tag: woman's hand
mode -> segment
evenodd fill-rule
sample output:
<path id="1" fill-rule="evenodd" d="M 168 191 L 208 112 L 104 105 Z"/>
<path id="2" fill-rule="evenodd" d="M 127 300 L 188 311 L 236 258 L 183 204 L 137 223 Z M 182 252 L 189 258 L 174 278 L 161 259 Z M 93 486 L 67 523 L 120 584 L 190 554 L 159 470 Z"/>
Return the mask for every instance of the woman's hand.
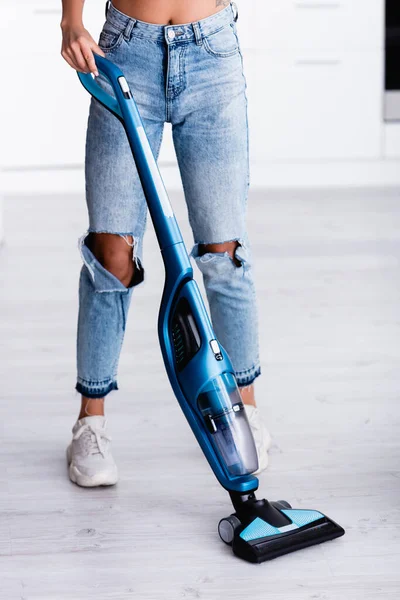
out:
<path id="1" fill-rule="evenodd" d="M 62 24 L 62 47 L 61 54 L 70 66 L 76 70 L 86 73 L 91 72 L 98 77 L 98 73 L 93 54 L 93 50 L 102 57 L 106 56 L 82 24 L 78 26 L 71 26 Z"/>

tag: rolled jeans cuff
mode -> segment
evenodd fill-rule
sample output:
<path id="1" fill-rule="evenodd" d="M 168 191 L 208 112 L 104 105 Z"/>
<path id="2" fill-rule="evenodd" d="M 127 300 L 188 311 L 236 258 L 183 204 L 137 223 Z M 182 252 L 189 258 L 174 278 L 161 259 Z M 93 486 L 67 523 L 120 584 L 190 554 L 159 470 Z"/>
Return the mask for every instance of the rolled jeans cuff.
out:
<path id="1" fill-rule="evenodd" d="M 78 378 L 75 389 L 84 396 L 88 398 L 101 398 L 105 396 L 113 390 L 119 390 L 118 385 L 116 380 L 109 380 L 91 382 Z"/>
<path id="2" fill-rule="evenodd" d="M 247 370 L 238 372 L 235 373 L 238 387 L 244 387 L 252 384 L 257 377 L 261 374 L 261 368 L 259 364 Z"/>

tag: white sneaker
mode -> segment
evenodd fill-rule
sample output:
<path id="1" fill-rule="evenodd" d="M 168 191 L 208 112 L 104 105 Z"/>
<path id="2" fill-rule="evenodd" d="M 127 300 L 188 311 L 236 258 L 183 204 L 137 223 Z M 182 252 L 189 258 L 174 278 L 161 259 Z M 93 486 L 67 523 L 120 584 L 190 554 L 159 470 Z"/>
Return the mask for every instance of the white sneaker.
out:
<path id="1" fill-rule="evenodd" d="M 88 416 L 76 421 L 72 429 L 73 436 L 72 441 L 67 449 L 67 459 L 69 467 L 69 476 L 72 482 L 76 483 L 81 486 L 88 487 L 107 485 L 112 485 L 116 483 L 118 479 L 118 475 L 117 468 L 111 453 L 110 446 L 111 438 L 106 433 L 106 418 L 103 416 Z"/>
<path id="2" fill-rule="evenodd" d="M 244 404 L 244 405 L 249 422 L 256 446 L 258 458 L 259 466 L 257 470 L 252 473 L 257 474 L 266 469 L 268 465 L 268 450 L 271 445 L 271 437 L 260 415 L 258 407 L 252 405 Z"/>

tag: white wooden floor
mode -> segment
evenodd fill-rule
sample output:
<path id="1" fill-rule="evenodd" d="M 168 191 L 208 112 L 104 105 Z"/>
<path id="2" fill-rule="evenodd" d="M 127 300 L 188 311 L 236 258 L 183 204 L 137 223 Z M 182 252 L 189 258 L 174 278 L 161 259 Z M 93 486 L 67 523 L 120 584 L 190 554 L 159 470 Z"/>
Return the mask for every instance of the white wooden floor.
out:
<path id="1" fill-rule="evenodd" d="M 255 391 L 274 439 L 269 470 L 261 476 L 261 494 L 272 499 L 286 499 L 296 507 L 320 509 L 347 529 L 345 537 L 259 565 L 249 565 L 235 558 L 217 536 L 217 521 L 231 512 L 227 494 L 216 483 L 170 390 L 158 349 L 156 320 L 164 273 L 150 222 L 145 243 L 146 283 L 135 291 L 119 371 L 119 390 L 110 394 L 106 404 L 121 481 L 113 488 L 84 490 L 68 481 L 64 453 L 77 412 L 79 397 L 75 390 L 75 344 L 78 278 L 81 263 L 76 241 L 88 226 L 83 196 L 7 197 L 5 209 L 6 244 L 0 250 L 0 423 L 2 444 L 0 454 L 0 598 L 6 600 L 177 599 L 238 600 L 396 600 L 400 598 L 400 269 L 400 190 L 355 190 L 254 192 L 249 199 L 249 228 L 253 246 L 259 299 L 262 372 Z M 171 196 L 187 242 L 192 244 L 182 195 Z"/>

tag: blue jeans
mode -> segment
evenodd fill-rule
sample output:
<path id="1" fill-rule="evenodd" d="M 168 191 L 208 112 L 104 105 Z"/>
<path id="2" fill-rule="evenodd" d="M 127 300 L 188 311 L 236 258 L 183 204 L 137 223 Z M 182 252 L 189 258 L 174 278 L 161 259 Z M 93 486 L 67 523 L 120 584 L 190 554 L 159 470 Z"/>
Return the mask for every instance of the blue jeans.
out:
<path id="1" fill-rule="evenodd" d="M 172 124 L 173 139 L 195 244 L 190 253 L 202 274 L 215 334 L 231 358 L 239 387 L 250 385 L 260 373 L 257 309 L 250 244 L 246 227 L 247 200 L 249 180 L 248 135 L 246 85 L 235 20 L 236 13 L 232 5 L 207 18 L 191 24 L 163 26 L 142 22 L 120 12 L 111 4 L 98 42 L 106 56 L 121 68 L 133 92 L 154 154 L 158 157 L 165 121 Z M 98 102 L 91 99 L 87 130 L 85 172 L 89 227 L 78 243 L 83 262 L 79 282 L 79 306 L 77 340 L 77 391 L 87 397 L 102 397 L 117 388 L 117 370 L 133 289 L 146 279 L 143 264 L 143 238 L 146 226 L 147 206 L 123 125 Z M 129 245 L 128 235 L 132 236 L 133 256 L 136 265 L 134 281 L 127 287 L 101 264 L 84 241 L 89 232 L 106 232 L 121 235 Z M 199 252 L 199 245 L 228 242 L 238 241 L 234 260 L 228 252 Z M 106 87 L 110 84 L 100 76 L 97 83 Z"/>

